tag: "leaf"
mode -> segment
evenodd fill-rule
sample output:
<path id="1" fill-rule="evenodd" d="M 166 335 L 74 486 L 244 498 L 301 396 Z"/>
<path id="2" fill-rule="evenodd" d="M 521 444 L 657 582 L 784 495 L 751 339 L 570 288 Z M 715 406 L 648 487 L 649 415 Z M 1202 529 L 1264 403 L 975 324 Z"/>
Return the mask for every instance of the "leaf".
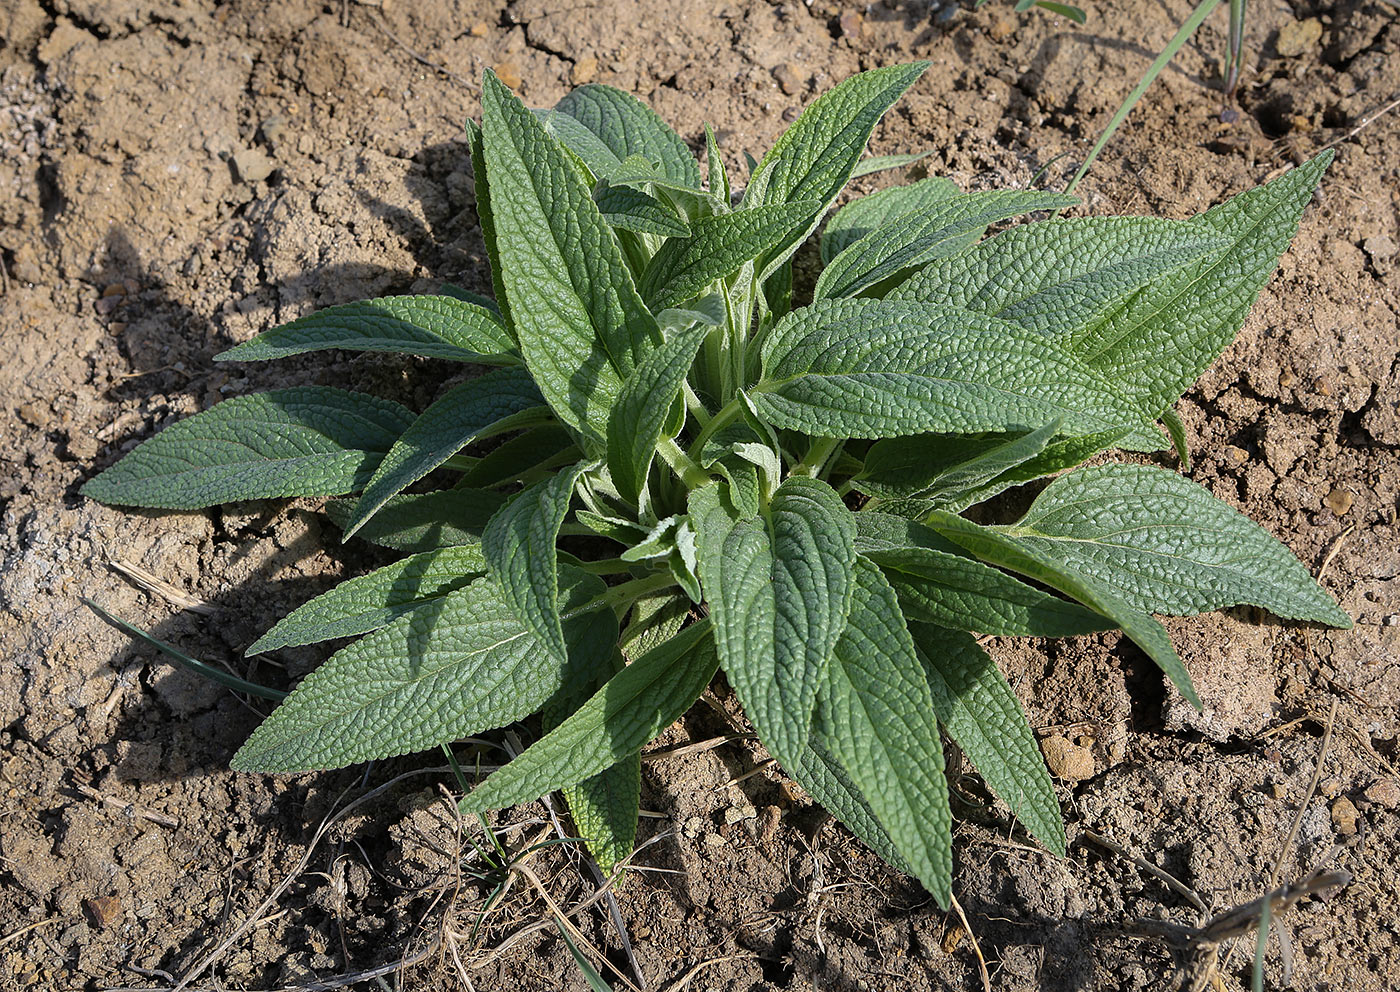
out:
<path id="1" fill-rule="evenodd" d="M 1151 466 L 1109 465 L 1085 468 L 1056 480 L 1038 497 L 1024 517 L 1006 532 L 1021 546 L 1061 560 L 1063 565 L 1110 587 L 1131 607 L 1169 614 L 1189 615 L 1243 603 L 1261 606 L 1282 617 L 1350 628 L 1351 620 L 1289 550 L 1265 530 L 1194 483 L 1168 471 Z"/>
<path id="2" fill-rule="evenodd" d="M 825 741 L 850 774 L 903 860 L 943 907 L 951 899 L 952 847 L 951 815 L 940 736 L 930 691 L 894 594 L 875 565 L 858 559 L 853 571 L 854 591 L 846 624 L 827 669 L 827 691 L 821 705 Z"/>
<path id="3" fill-rule="evenodd" d="M 826 225 L 820 240 L 820 255 L 823 265 L 827 264 L 844 249 L 879 228 L 906 214 L 929 209 L 935 205 L 961 195 L 960 188 L 950 180 L 939 177 L 930 177 L 912 184 L 890 187 L 856 199 L 834 213 Z"/>
<path id="4" fill-rule="evenodd" d="M 898 595 L 903 613 L 910 619 L 954 629 L 1004 636 L 1064 637 L 1110 629 L 1115 625 L 1099 614 L 1035 588 L 966 555 L 959 546 L 920 524 L 867 510 L 855 515 L 860 529 L 856 550 L 879 566 Z"/>
<path id="5" fill-rule="evenodd" d="M 517 480 L 521 475 L 540 466 L 576 461 L 581 457 L 567 428 L 557 424 L 546 424 L 528 430 L 503 442 L 485 454 L 477 464 L 463 474 L 457 485 L 461 488 L 486 488 Z"/>
<path id="6" fill-rule="evenodd" d="M 1059 3 L 1054 0 L 1034 0 L 1032 5 L 1067 18 L 1080 25 L 1084 25 L 1087 21 L 1087 16 L 1081 8 L 1070 4 Z"/>
<path id="7" fill-rule="evenodd" d="M 528 373 L 523 369 L 508 369 L 488 373 L 448 390 L 428 407 L 399 438 L 381 462 L 356 505 L 355 513 L 345 527 L 345 537 L 350 537 L 392 497 L 439 466 L 471 442 L 549 420 L 549 411 Z"/>
<path id="8" fill-rule="evenodd" d="M 641 293 L 652 311 L 678 305 L 700 294 L 715 281 L 730 275 L 789 236 L 791 232 L 805 226 L 820 205 L 812 200 L 756 207 L 697 219 L 690 225 L 691 235 L 688 239 L 671 239 L 664 243 L 650 262 L 641 280 Z"/>
<path id="9" fill-rule="evenodd" d="M 929 516 L 928 524 L 943 536 L 959 544 L 983 560 L 1019 573 L 1065 593 L 1114 621 L 1162 670 L 1187 700 L 1199 710 L 1201 705 L 1190 679 L 1165 630 L 1155 619 L 1124 601 L 1115 591 L 1104 584 L 1062 565 L 1060 561 L 996 529 L 983 527 L 948 512 L 934 509 Z"/>
<path id="10" fill-rule="evenodd" d="M 644 192 L 630 187 L 604 184 L 595 194 L 595 201 L 604 220 L 616 228 L 666 237 L 688 238 L 691 234 L 691 228 L 670 205 Z"/>
<path id="11" fill-rule="evenodd" d="M 1015 227 L 954 256 L 934 260 L 887 294 L 886 298 L 942 303 L 1002 318 L 1048 335 L 1081 335 L 1112 310 L 1113 305 L 1158 279 L 1225 249 L 1227 240 L 1188 222 L 1136 217 L 1093 217 L 1049 220 Z"/>
<path id="12" fill-rule="evenodd" d="M 725 207 L 730 206 L 732 195 L 730 180 L 712 128 L 707 122 L 705 126 L 706 146 L 706 155 L 709 191 L 720 200 Z"/>
<path id="13" fill-rule="evenodd" d="M 659 441 L 665 432 L 666 422 L 675 404 L 681 400 L 681 390 L 693 362 L 710 329 L 706 324 L 698 323 L 675 333 L 640 362 L 624 385 L 610 415 L 608 431 L 607 465 L 617 492 L 626 503 L 637 504 Z"/>
<path id="14" fill-rule="evenodd" d="M 311 644 L 335 638 L 357 636 L 382 627 L 400 616 L 462 587 L 486 571 L 485 559 L 477 546 L 456 546 L 416 554 L 362 576 L 348 580 L 294 610 L 248 648 L 244 654 L 251 656 L 285 647 Z"/>
<path id="15" fill-rule="evenodd" d="M 722 500 L 718 483 L 690 492 L 690 520 L 697 537 L 701 583 L 711 612 L 720 660 L 758 734 L 781 763 L 807 744 L 816 692 L 844 623 L 851 596 L 856 526 L 852 516 L 829 485 L 810 478 L 788 478 L 756 519 L 738 518 Z"/>
<path id="16" fill-rule="evenodd" d="M 849 180 L 861 158 L 865 145 L 879 120 L 930 65 L 924 61 L 875 69 L 850 77 L 814 101 L 768 151 L 756 172 L 771 169 L 758 204 L 775 204 L 814 199 L 821 205 L 809 226 L 794 233 L 766 254 L 759 266 L 760 282 L 776 271 L 810 234 Z"/>
<path id="17" fill-rule="evenodd" d="M 516 364 L 514 341 L 499 317 L 484 307 L 446 295 L 386 297 L 329 307 L 276 327 L 214 357 L 216 361 L 257 361 L 328 349 L 409 354 L 462 361 Z"/>
<path id="18" fill-rule="evenodd" d="M 620 759 L 611 767 L 563 790 L 569 813 L 593 857 L 605 875 L 611 875 L 617 864 L 632 855 L 635 844 L 640 804 L 641 765 L 639 752 Z"/>
<path id="19" fill-rule="evenodd" d="M 577 479 L 588 466 L 580 462 L 545 481 L 529 487 L 492 517 L 482 537 L 482 548 L 491 571 L 499 580 L 503 597 L 537 640 L 561 659 L 568 651 L 559 617 L 557 539 L 564 518 L 567 513 Z"/>
<path id="20" fill-rule="evenodd" d="M 1064 828 L 1059 803 L 1039 748 L 1018 699 L 995 664 L 970 635 L 949 632 L 940 628 L 912 622 L 908 628 L 928 682 L 935 714 L 995 794 L 1004 800 L 1018 819 L 1051 852 L 1063 858 L 1066 852 Z"/>
<path id="21" fill-rule="evenodd" d="M 483 80 L 483 138 L 504 284 L 521 349 L 538 386 L 558 416 L 601 449 L 601 428 L 626 376 L 645 352 L 659 342 L 659 330 L 637 296 L 618 245 L 580 177 L 532 114 L 488 71 Z"/>
<path id="22" fill-rule="evenodd" d="M 1087 363 L 1112 378 L 1154 418 L 1181 396 L 1232 340 L 1296 232 L 1301 216 L 1334 153 L 1329 149 L 1272 182 L 1240 194 L 1193 220 L 1204 234 L 1227 238 L 1231 246 L 1156 282 L 1128 300 L 1110 318 L 1095 325 L 1088 334 L 1074 340 L 1071 349 Z"/>
<path id="23" fill-rule="evenodd" d="M 392 497 L 376 515 L 356 532 L 356 536 L 371 543 L 407 553 L 431 551 L 440 547 L 478 544 L 488 522 L 508 499 L 505 494 L 485 489 L 454 489 Z M 332 522 L 343 529 L 354 515 L 354 503 L 349 500 L 334 500 L 326 505 L 325 512 Z"/>
<path id="24" fill-rule="evenodd" d="M 851 174 L 851 178 L 857 178 L 877 172 L 909 165 L 921 160 L 932 154 L 932 149 L 924 152 L 877 156 L 871 156 L 861 159 Z"/>
<path id="25" fill-rule="evenodd" d="M 1078 202 L 1075 198 L 1053 193 L 1010 190 L 962 194 L 902 216 L 871 231 L 835 256 L 823 271 L 813 292 L 817 299 L 850 296 L 933 259 L 963 250 L 994 222 L 1036 210 L 1061 208 Z"/>
<path id="26" fill-rule="evenodd" d="M 489 178 L 487 174 L 481 127 L 473 120 L 467 119 L 465 123 L 474 182 L 474 199 L 477 216 L 487 254 L 495 302 L 507 327 L 512 327 L 507 298 L 501 276 L 501 264 L 491 203 Z"/>
<path id="27" fill-rule="evenodd" d="M 1057 419 L 1034 431 L 1019 435 L 991 434 L 979 436 L 924 434 L 909 438 L 878 441 L 867 452 L 864 469 L 853 481 L 858 490 L 878 496 L 923 496 L 939 498 L 940 506 L 956 502 L 960 494 L 980 490 L 1005 473 L 1041 453 L 1059 430 L 1062 421 Z M 960 510 L 967 504 L 951 507 Z"/>
<path id="28" fill-rule="evenodd" d="M 620 648 L 627 659 L 633 660 L 674 637 L 680 630 L 691 609 L 691 602 L 685 597 L 676 595 L 673 591 L 668 590 L 641 597 L 633 604 L 628 622 L 621 632 Z"/>
<path id="29" fill-rule="evenodd" d="M 363 487 L 395 440 L 412 422 L 412 413 L 395 402 L 327 387 L 298 387 L 233 398 L 160 431 L 82 487 L 82 494 L 105 503 L 173 509 L 192 509 L 240 500 L 343 494 Z"/>
<path id="30" fill-rule="evenodd" d="M 612 678 L 572 715 L 463 798 L 459 806 L 465 814 L 518 805 L 590 776 L 633 754 L 686 712 L 711 681 L 719 664 L 708 621 L 700 621 L 643 655 Z"/>
<path id="31" fill-rule="evenodd" d="M 515 617 L 495 580 L 487 576 L 383 627 L 340 651 L 307 676 L 237 752 L 230 767 L 240 771 L 287 772 L 342 767 L 362 761 L 407 754 L 509 724 L 538 710 L 565 682 L 570 668 L 588 672 L 605 663 L 614 646 L 607 632 L 614 619 L 608 609 L 587 609 L 604 589 L 596 577 L 568 571 L 560 597 L 574 642 L 588 650 L 565 661 L 535 639 Z"/>
<path id="32" fill-rule="evenodd" d="M 794 312 L 772 330 L 762 346 L 762 379 L 750 394 L 759 413 L 776 426 L 822 437 L 861 438 L 899 437 L 933 431 L 960 433 L 1030 429 L 1061 417 L 1067 433 L 1087 434 L 1131 424 L 1141 435 L 1151 430 L 1135 407 L 1107 381 L 1042 336 L 992 318 L 931 304 L 861 300 L 828 300 Z"/>
<path id="33" fill-rule="evenodd" d="M 660 168 L 665 175 L 693 189 L 700 190 L 700 175 L 697 161 L 686 145 L 656 113 L 629 93 L 601 84 L 588 84 L 574 89 L 556 104 L 555 109 L 575 119 L 596 136 L 622 161 L 633 155 L 639 155 Z"/>

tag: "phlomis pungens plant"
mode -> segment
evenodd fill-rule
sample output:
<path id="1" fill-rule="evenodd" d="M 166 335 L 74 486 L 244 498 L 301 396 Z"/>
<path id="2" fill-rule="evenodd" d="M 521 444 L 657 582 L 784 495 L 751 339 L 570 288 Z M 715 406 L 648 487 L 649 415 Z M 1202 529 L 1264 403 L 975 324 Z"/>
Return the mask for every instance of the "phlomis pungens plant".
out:
<path id="1" fill-rule="evenodd" d="M 1153 613 L 1187 615 L 1248 602 L 1290 619 L 1347 627 L 1351 621 L 1282 543 L 1175 471 L 1136 462 L 1075 467 L 1110 448 L 1143 453 L 1186 448 L 1172 405 L 1231 341 L 1293 235 L 1331 152 L 1186 221 L 1131 217 L 1051 217 L 985 236 L 989 225 L 1073 204 L 1067 196 L 1025 189 L 964 193 L 941 177 L 883 190 L 829 213 L 850 178 L 908 160 L 862 157 L 873 128 L 927 64 L 880 67 L 842 82 L 806 109 L 735 191 L 711 130 L 705 133 L 706 182 L 690 148 L 642 102 L 602 84 L 575 88 L 551 110 L 530 110 L 487 71 L 481 125 L 467 124 L 478 206 L 495 301 L 466 294 L 391 297 L 332 307 L 268 331 L 218 357 L 245 363 L 323 349 L 394 352 L 493 367 L 415 413 L 393 400 L 322 386 L 236 397 L 159 432 L 84 486 L 87 496 L 113 504 L 183 509 L 267 497 L 334 496 L 326 512 L 351 535 L 403 552 L 395 563 L 350 580 L 296 609 L 247 649 L 251 653 L 357 636 L 302 680 L 236 753 L 233 768 L 267 773 L 325 769 L 433 748 L 541 714 L 542 736 L 461 800 L 465 812 L 508 807 L 560 789 L 595 858 L 609 867 L 630 853 L 636 831 L 640 750 L 689 708 L 721 668 L 759 737 L 781 768 L 888 862 L 916 877 L 946 907 L 952 882 L 951 819 L 941 737 L 951 737 L 1029 832 L 1057 854 L 1066 846 L 1057 798 L 1021 706 L 977 635 L 1063 637 L 1119 628 L 1199 707 L 1188 673 Z M 995 524 L 965 513 L 1007 489 L 1052 477 L 1018 520 Z M 792 256 L 818 229 L 822 269 L 809 295 L 794 296 Z"/>

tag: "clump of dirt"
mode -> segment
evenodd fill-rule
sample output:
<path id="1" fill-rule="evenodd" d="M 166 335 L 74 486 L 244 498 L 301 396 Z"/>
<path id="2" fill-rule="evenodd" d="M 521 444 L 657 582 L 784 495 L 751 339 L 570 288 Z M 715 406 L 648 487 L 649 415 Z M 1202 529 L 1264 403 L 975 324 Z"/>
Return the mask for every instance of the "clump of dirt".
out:
<path id="1" fill-rule="evenodd" d="M 0 408 L 0 820 L 0 988 L 164 986 L 212 958 L 196 986 L 291 987 L 416 959 L 405 982 L 547 989 L 584 986 L 537 889 L 521 874 L 471 945 L 472 928 L 497 882 L 440 795 L 451 776 L 410 760 L 288 780 L 229 774 L 226 762 L 262 711 L 169 665 L 96 619 L 78 601 L 86 595 L 194 655 L 285 682 L 323 657 L 305 649 L 245 663 L 241 650 L 288 608 L 378 560 L 324 526 L 313 501 L 267 502 L 187 514 L 123 513 L 81 500 L 76 486 L 161 426 L 231 395 L 300 381 L 363 388 L 421 408 L 443 376 L 431 363 L 316 355 L 271 366 L 214 366 L 212 354 L 315 307 L 380 293 L 489 288 L 461 122 L 478 111 L 477 78 L 490 65 L 533 105 L 549 105 L 579 82 L 604 81 L 644 97 L 698 149 L 705 119 L 715 124 L 736 176 L 814 96 L 856 70 L 922 57 L 932 68 L 874 136 L 873 152 L 932 151 L 905 174 L 860 180 L 862 190 L 932 172 L 971 188 L 1062 182 L 1190 5 L 1136 1 L 1091 11 L 1088 27 L 995 4 L 976 11 L 922 0 L 697 3 L 624 0 L 565 8 L 541 2 L 14 0 L 0 8 Z M 1251 5 L 1238 121 L 1222 124 L 1223 13 L 1180 53 L 1080 188 L 1090 212 L 1191 215 L 1331 145 L 1339 153 L 1289 253 L 1235 343 L 1178 407 L 1195 451 L 1190 476 L 1285 540 L 1357 618 L 1354 631 L 1321 632 L 1242 609 L 1168 624 L 1207 706 L 1200 716 L 1181 705 L 1146 659 L 1117 637 L 991 645 L 1055 756 L 1073 843 L 1063 862 L 1033 848 L 971 775 L 959 776 L 956 894 L 999 989 L 1169 988 L 1181 958 L 1161 936 L 1204 920 L 1326 863 L 1355 877 L 1342 892 L 1307 900 L 1286 919 L 1297 986 L 1353 992 L 1388 987 L 1400 970 L 1395 924 L 1382 893 L 1397 891 L 1396 713 L 1400 711 L 1397 506 L 1400 435 L 1400 114 L 1377 114 L 1400 90 L 1395 16 L 1380 0 Z M 645 763 L 641 867 L 615 895 L 634 955 L 649 984 L 724 990 L 978 987 L 974 940 L 913 883 L 888 870 L 787 782 L 743 739 Z M 552 900 L 572 908 L 595 891 L 585 867 L 557 846 L 528 862 Z M 722 688 L 662 739 L 673 746 L 730 733 L 735 708 Z M 575 915 L 580 934 L 625 972 L 628 958 L 604 901 Z M 550 812 L 538 804 L 498 815 L 521 844 L 551 834 Z M 1253 937 L 1221 958 L 1223 988 L 1245 987 Z M 1307 798 L 1332 700 L 1339 710 L 1315 795 Z M 116 564 L 138 565 L 172 587 L 162 594 L 128 578 Z M 1296 841 L 1282 845 L 1305 798 Z"/>

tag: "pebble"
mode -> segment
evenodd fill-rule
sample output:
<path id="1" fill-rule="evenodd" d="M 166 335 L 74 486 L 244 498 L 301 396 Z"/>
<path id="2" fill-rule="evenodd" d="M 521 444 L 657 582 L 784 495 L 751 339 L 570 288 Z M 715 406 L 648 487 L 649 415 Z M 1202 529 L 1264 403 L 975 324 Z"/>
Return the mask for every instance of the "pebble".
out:
<path id="1" fill-rule="evenodd" d="M 121 916 L 121 900 L 115 896 L 102 896 L 86 900 L 83 904 L 95 925 L 102 928 L 109 926 Z"/>
<path id="2" fill-rule="evenodd" d="M 471 27 L 469 32 L 472 37 L 484 37 L 489 33 L 489 28 L 486 22 L 482 21 L 478 21 Z"/>
<path id="3" fill-rule="evenodd" d="M 786 62 L 776 68 L 773 72 L 773 76 L 784 93 L 788 95 L 797 95 L 805 89 L 806 83 L 806 76 L 798 66 L 791 62 Z"/>
<path id="4" fill-rule="evenodd" d="M 519 67 L 514 62 L 506 61 L 495 65 L 494 70 L 499 80 L 510 89 L 514 90 L 519 88 L 523 81 Z"/>
<path id="5" fill-rule="evenodd" d="M 839 28 L 842 36 L 848 38 L 858 38 L 863 31 L 863 17 L 861 13 L 854 11 L 846 11 L 839 16 Z"/>
<path id="6" fill-rule="evenodd" d="M 586 57 L 575 63 L 571 71 L 570 78 L 573 85 L 580 86 L 591 82 L 596 78 L 598 69 L 598 59 L 591 57 Z"/>
<path id="7" fill-rule="evenodd" d="M 1378 780 L 1366 789 L 1363 794 L 1370 802 L 1388 809 L 1400 808 L 1400 785 L 1392 778 L 1383 778 Z"/>
<path id="8" fill-rule="evenodd" d="M 1092 751 L 1072 743 L 1062 736 L 1054 735 L 1041 742 L 1041 749 L 1051 774 L 1060 779 L 1073 782 L 1083 781 L 1092 777 L 1095 772 L 1095 763 Z"/>
<path id="9" fill-rule="evenodd" d="M 998 14 L 994 16 L 987 29 L 987 33 L 992 40 L 999 42 L 1009 37 L 1015 32 L 1016 22 L 1005 15 Z"/>
<path id="10" fill-rule="evenodd" d="M 718 833 L 707 833 L 704 838 L 705 845 L 711 848 L 716 848 L 723 846 L 727 843 L 726 839 Z"/>
<path id="11" fill-rule="evenodd" d="M 1324 500 L 1327 507 L 1338 516 L 1345 515 L 1352 507 L 1354 498 L 1351 493 L 1339 487 L 1333 487 Z"/>
<path id="12" fill-rule="evenodd" d="M 1280 29 L 1276 44 L 1278 54 L 1285 57 L 1294 57 L 1304 54 L 1316 46 L 1321 39 L 1323 31 L 1321 22 L 1315 18 L 1309 18 L 1301 21 L 1292 21 Z"/>
<path id="13" fill-rule="evenodd" d="M 264 153 L 257 149 L 247 148 L 236 151 L 230 159 L 239 182 L 256 182 L 264 180 L 272 173 L 274 165 L 271 159 Z"/>
<path id="14" fill-rule="evenodd" d="M 1347 797 L 1342 796 L 1332 805 L 1331 817 L 1338 834 L 1348 836 L 1355 834 L 1357 828 L 1358 812 L 1354 804 Z"/>
<path id="15" fill-rule="evenodd" d="M 745 820 L 753 819 L 758 815 L 755 806 L 746 803 L 741 805 L 729 807 L 724 812 L 724 823 L 731 824 Z"/>

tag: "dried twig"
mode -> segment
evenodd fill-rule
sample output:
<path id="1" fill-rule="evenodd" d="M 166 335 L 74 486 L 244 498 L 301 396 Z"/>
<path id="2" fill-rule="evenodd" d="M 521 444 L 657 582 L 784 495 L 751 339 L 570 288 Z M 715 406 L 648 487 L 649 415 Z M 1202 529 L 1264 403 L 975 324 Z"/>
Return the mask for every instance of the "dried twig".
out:
<path id="1" fill-rule="evenodd" d="M 978 970 L 984 992 L 992 992 L 991 980 L 987 968 L 985 958 L 964 911 L 956 897 L 951 897 L 951 908 L 956 912 L 967 935 L 978 963 Z"/>
<path id="2" fill-rule="evenodd" d="M 1084 830 L 1081 835 L 1086 839 L 1127 859 L 1137 867 L 1163 882 L 1169 888 L 1184 898 L 1205 915 L 1211 911 L 1199 894 L 1169 873 L 1138 856 L 1133 854 L 1112 839 L 1089 830 Z"/>
<path id="3" fill-rule="evenodd" d="M 73 788 L 89 798 L 119 808 L 125 815 L 132 818 L 139 817 L 169 828 L 179 828 L 180 820 L 146 807 L 137 805 L 121 798 L 104 793 L 82 782 L 75 782 Z"/>

